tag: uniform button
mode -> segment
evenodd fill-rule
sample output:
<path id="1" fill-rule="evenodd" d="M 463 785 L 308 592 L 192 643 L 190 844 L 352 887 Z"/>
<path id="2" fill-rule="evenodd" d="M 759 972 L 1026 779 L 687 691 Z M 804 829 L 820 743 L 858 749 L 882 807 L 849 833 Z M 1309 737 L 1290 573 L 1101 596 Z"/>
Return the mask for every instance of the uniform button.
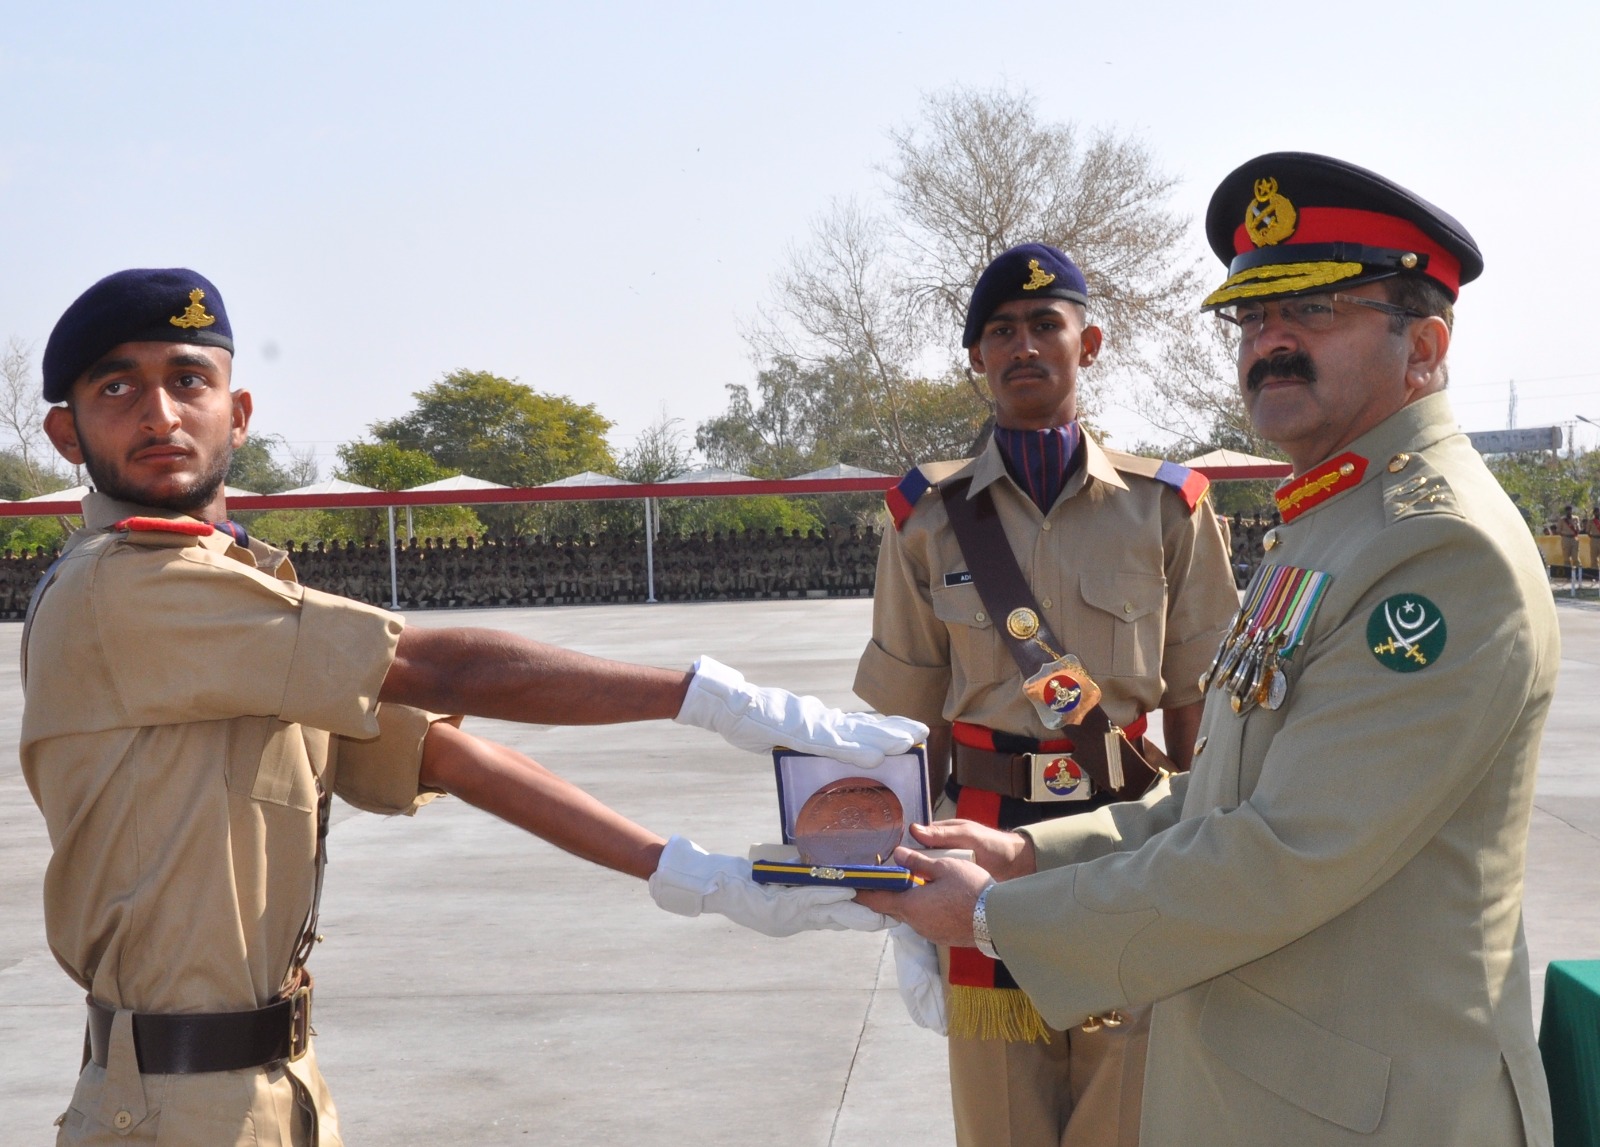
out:
<path id="1" fill-rule="evenodd" d="M 125 1131 L 132 1127 L 133 1122 L 133 1118 L 130 1112 L 126 1110 L 118 1110 L 113 1117 L 113 1124 L 115 1128 L 120 1131 Z"/>
<path id="2" fill-rule="evenodd" d="M 1276 530 L 1269 530 L 1263 537 L 1263 546 L 1264 550 L 1269 552 L 1277 547 L 1281 541 Z"/>
<path id="3" fill-rule="evenodd" d="M 1132 604 L 1133 603 L 1125 602 L 1123 606 L 1124 615 L 1133 613 L 1134 608 Z"/>
<path id="4" fill-rule="evenodd" d="M 1052 525 L 1050 521 L 1046 520 L 1041 525 L 1042 530 L 1047 531 L 1052 530 Z"/>
<path id="5" fill-rule="evenodd" d="M 975 615 L 975 620 L 980 623 L 985 621 L 986 617 L 985 613 L 979 610 Z"/>
<path id="6" fill-rule="evenodd" d="M 1400 452 L 1393 456 L 1389 462 L 1387 468 L 1390 473 L 1398 473 L 1405 469 L 1411 460 L 1411 454 L 1404 452 Z"/>
<path id="7" fill-rule="evenodd" d="M 1198 738 L 1193 747 L 1192 756 L 1197 757 L 1203 752 L 1208 740 L 1207 736 L 1203 735 Z"/>
<path id="8" fill-rule="evenodd" d="M 1045 598 L 1040 603 L 1042 608 L 1048 609 L 1052 608 L 1052 602 L 1050 598 Z"/>

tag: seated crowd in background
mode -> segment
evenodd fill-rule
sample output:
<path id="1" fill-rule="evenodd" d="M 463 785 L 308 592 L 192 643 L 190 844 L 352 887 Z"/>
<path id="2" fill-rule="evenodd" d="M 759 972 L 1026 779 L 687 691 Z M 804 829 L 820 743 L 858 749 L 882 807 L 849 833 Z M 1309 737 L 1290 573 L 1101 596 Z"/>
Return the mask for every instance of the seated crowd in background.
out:
<path id="1" fill-rule="evenodd" d="M 1236 511 L 1229 520 L 1232 565 L 1237 586 L 1242 589 L 1247 585 L 1264 558 L 1265 549 L 1263 540 L 1267 532 L 1281 523 L 1281 517 L 1275 509 L 1268 516 L 1258 509 L 1250 517 Z"/>
<path id="2" fill-rule="evenodd" d="M 648 595 L 645 546 L 642 536 L 532 537 L 526 538 L 413 538 L 397 545 L 395 567 L 399 604 L 405 610 L 645 601 Z M 727 600 L 813 596 L 871 596 L 881 535 L 869 528 L 835 526 L 824 533 L 759 529 L 659 537 L 654 544 L 654 594 L 659 601 Z M 392 601 L 388 545 L 369 538 L 364 542 L 284 542 L 303 584 L 385 607 Z M 33 553 L 5 551 L 0 562 L 0 619 L 22 617 L 35 585 L 55 556 L 38 546 Z M 1280 519 L 1257 512 L 1251 517 L 1236 512 L 1230 519 L 1232 558 L 1237 584 L 1243 588 L 1263 558 L 1262 536 Z"/>
<path id="3" fill-rule="evenodd" d="M 498 539 L 413 538 L 397 547 L 395 569 L 400 607 L 421 609 L 643 601 L 648 597 L 647 556 L 642 536 L 548 537 Z M 880 535 L 853 527 L 834 527 L 828 533 L 767 530 L 659 537 L 654 544 L 655 597 L 660 601 L 721 600 L 799 596 L 870 596 Z M 370 540 L 362 546 L 353 542 L 290 546 L 297 574 L 306 585 L 380 605 L 391 601 L 388 546 Z"/>

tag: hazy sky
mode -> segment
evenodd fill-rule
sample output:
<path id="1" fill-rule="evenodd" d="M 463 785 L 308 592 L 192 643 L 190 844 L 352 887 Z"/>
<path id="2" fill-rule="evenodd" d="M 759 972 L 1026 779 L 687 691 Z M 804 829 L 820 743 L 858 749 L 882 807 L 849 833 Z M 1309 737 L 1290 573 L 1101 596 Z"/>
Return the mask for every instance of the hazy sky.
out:
<path id="1" fill-rule="evenodd" d="M 1374 168 L 1440 204 L 1472 230 L 1486 256 L 1486 276 L 1464 290 L 1451 364 L 1457 412 L 1468 430 L 1504 427 L 1509 379 L 1517 379 L 1521 426 L 1600 417 L 1600 367 L 1588 342 L 1599 261 L 1600 7 L 1592 3 L 1327 3 L 1315 5 L 823 3 L 376 4 L 9 4 L 0 30 L 0 332 L 42 345 L 58 313 L 93 280 L 119 267 L 191 265 L 215 280 L 227 301 L 238 347 L 235 380 L 256 394 L 257 428 L 317 449 L 327 476 L 334 446 L 409 408 L 410 394 L 455 367 L 483 369 L 596 404 L 622 448 L 664 408 L 689 428 L 724 408 L 724 386 L 754 377 L 740 333 L 784 254 L 834 196 L 879 196 L 889 127 L 915 119 L 922 94 L 955 84 L 1025 87 L 1037 97 L 1042 118 L 1135 133 L 1182 183 L 1172 205 L 1194 218 L 1194 257 L 1208 256 L 1197 223 L 1216 181 L 1244 159 L 1271 149 L 1321 150 Z M 1106 425 L 1125 444 L 1148 433 L 1111 395 Z"/>

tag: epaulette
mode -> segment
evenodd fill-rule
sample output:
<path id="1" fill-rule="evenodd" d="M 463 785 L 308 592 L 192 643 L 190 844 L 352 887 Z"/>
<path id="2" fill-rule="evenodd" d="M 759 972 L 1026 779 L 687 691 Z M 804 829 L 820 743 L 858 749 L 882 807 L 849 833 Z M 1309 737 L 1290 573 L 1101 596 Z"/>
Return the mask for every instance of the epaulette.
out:
<path id="1" fill-rule="evenodd" d="M 197 544 L 199 539 L 215 533 L 215 528 L 209 523 L 191 520 L 179 520 L 140 516 L 133 516 L 114 523 L 106 529 L 108 533 L 121 533 L 128 536 L 128 540 L 137 544 L 166 547 L 178 547 Z"/>
<path id="2" fill-rule="evenodd" d="M 1116 469 L 1154 479 L 1174 489 L 1193 513 L 1209 489 L 1209 480 L 1198 471 L 1167 460 L 1145 457 L 1102 448 Z"/>
<path id="3" fill-rule="evenodd" d="M 1455 492 L 1443 475 L 1420 456 L 1403 452 L 1393 456 L 1381 476 L 1383 481 L 1383 499 L 1388 523 L 1392 524 L 1402 519 L 1422 514 L 1442 512 L 1460 514 L 1460 507 Z"/>
<path id="4" fill-rule="evenodd" d="M 885 501 L 898 532 L 911 515 L 921 497 L 933 486 L 968 465 L 969 459 L 920 464 L 908 470 L 897 485 L 886 491 Z"/>

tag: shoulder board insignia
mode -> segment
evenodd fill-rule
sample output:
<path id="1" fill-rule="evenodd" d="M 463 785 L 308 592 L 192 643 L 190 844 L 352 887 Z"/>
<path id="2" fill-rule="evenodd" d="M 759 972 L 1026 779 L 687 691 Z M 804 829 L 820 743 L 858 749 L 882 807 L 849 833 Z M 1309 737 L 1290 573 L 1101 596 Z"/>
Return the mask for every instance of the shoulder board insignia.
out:
<path id="1" fill-rule="evenodd" d="M 151 532 L 177 534 L 198 537 L 210 536 L 216 530 L 211 524 L 192 520 L 179 520 L 138 516 L 121 519 L 108 528 L 113 531 L 130 532 Z"/>
<path id="2" fill-rule="evenodd" d="M 1174 489 L 1184 501 L 1192 514 L 1209 489 L 1209 479 L 1197 471 L 1170 461 L 1163 461 L 1153 477 Z"/>
<path id="3" fill-rule="evenodd" d="M 1307 511 L 1339 494 L 1360 484 L 1368 466 L 1367 458 L 1352 452 L 1346 452 L 1279 486 L 1274 495 L 1277 508 L 1284 522 L 1290 521 Z"/>
<path id="4" fill-rule="evenodd" d="M 897 485 L 886 491 L 885 500 L 897 531 L 901 529 L 912 513 L 918 500 L 931 487 L 932 483 L 919 467 L 914 467 L 905 474 Z"/>
<path id="5" fill-rule="evenodd" d="M 914 467 L 907 471 L 898 484 L 885 492 L 885 501 L 897 530 L 902 529 L 914 510 L 920 498 L 935 484 L 951 476 L 967 465 L 970 460 L 962 460 L 927 463 Z"/>
<path id="6" fill-rule="evenodd" d="M 1209 489 L 1209 479 L 1197 471 L 1170 461 L 1130 454 L 1101 447 L 1107 457 L 1118 470 L 1154 479 L 1172 488 L 1184 501 L 1192 514 Z"/>
<path id="7" fill-rule="evenodd" d="M 1453 490 L 1443 476 L 1428 468 L 1419 468 L 1418 472 L 1401 478 L 1385 478 L 1384 501 L 1390 522 L 1414 515 L 1435 512 L 1457 512 L 1457 505 Z"/>

